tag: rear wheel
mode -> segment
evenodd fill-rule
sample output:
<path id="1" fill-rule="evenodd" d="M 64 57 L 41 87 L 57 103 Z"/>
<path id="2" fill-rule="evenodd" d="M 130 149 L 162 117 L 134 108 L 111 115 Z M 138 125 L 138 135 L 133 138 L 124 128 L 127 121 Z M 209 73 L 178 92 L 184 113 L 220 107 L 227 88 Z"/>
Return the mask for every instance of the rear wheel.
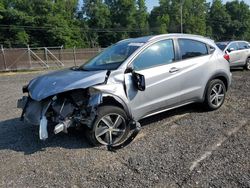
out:
<path id="1" fill-rule="evenodd" d="M 126 138 L 129 132 L 128 120 L 126 113 L 121 108 L 114 106 L 103 106 L 99 107 L 97 112 L 97 116 L 93 124 L 93 128 L 89 130 L 85 133 L 87 133 L 87 137 L 90 143 L 95 146 L 104 145 L 116 145 L 124 141 Z"/>
<path id="2" fill-rule="evenodd" d="M 245 67 L 246 70 L 250 70 L 250 58 L 247 58 L 246 62 Z"/>
<path id="3" fill-rule="evenodd" d="M 208 110 L 215 110 L 221 107 L 221 106 L 224 102 L 226 94 L 226 90 L 225 85 L 220 79 L 215 79 L 211 81 L 210 81 L 209 85 L 208 85 L 206 93 L 205 100 L 204 102 Z"/>

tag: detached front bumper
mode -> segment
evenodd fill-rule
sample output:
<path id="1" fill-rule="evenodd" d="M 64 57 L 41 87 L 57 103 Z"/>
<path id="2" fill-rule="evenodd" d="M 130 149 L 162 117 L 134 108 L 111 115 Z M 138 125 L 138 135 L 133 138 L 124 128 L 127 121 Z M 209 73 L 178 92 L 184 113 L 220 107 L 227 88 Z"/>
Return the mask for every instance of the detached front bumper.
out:
<path id="1" fill-rule="evenodd" d="M 22 98 L 17 101 L 17 108 L 21 108 L 23 111 L 22 110 L 21 120 L 24 120 L 31 124 L 35 125 L 39 125 L 41 117 L 41 114 L 43 106 L 42 102 L 32 100 L 31 98 L 27 96 L 23 96 Z"/>
<path id="2" fill-rule="evenodd" d="M 40 102 L 32 100 L 31 98 L 27 96 L 23 96 L 22 98 L 17 101 L 17 108 L 21 108 L 23 110 L 22 113 L 21 118 L 22 122 L 23 120 L 31 124 L 35 125 L 39 125 L 39 136 L 41 140 L 44 140 L 48 138 L 47 125 L 48 122 L 45 116 L 45 114 L 50 104 L 50 102 Z"/>
<path id="3" fill-rule="evenodd" d="M 20 99 L 18 99 L 17 104 L 17 108 L 22 109 L 21 119 L 23 122 L 24 118 L 25 111 L 28 101 L 28 97 L 26 96 L 24 96 Z"/>
<path id="4" fill-rule="evenodd" d="M 17 108 L 23 109 L 24 110 L 26 105 L 28 101 L 28 97 L 27 96 L 24 96 L 20 99 L 18 99 L 17 104 Z"/>

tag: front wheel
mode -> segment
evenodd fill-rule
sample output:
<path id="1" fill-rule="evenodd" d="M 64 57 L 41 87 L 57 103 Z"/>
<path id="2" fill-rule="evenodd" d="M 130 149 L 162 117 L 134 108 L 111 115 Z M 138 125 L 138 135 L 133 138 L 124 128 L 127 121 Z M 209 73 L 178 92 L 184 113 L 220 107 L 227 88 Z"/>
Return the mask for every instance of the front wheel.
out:
<path id="1" fill-rule="evenodd" d="M 215 79 L 211 81 L 210 81 L 208 85 L 205 97 L 205 102 L 204 100 L 205 106 L 206 106 L 208 110 L 215 110 L 221 107 L 224 102 L 226 94 L 226 90 L 225 85 L 220 79 Z"/>
<path id="2" fill-rule="evenodd" d="M 250 58 L 247 58 L 246 62 L 245 67 L 246 70 L 250 70 Z"/>
<path id="3" fill-rule="evenodd" d="M 97 116 L 93 124 L 92 129 L 87 130 L 87 135 L 86 135 L 90 143 L 95 146 L 104 145 L 116 145 L 121 143 L 127 138 L 129 131 L 128 119 L 126 114 L 123 109 L 120 108 L 115 106 L 100 106 L 97 111 Z"/>

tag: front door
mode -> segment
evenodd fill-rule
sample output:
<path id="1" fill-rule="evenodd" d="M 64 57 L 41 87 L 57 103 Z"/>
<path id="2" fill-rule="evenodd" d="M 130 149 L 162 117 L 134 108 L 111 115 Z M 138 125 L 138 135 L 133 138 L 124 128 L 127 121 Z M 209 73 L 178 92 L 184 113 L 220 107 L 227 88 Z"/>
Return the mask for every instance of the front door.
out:
<path id="1" fill-rule="evenodd" d="M 232 42 L 234 43 L 231 43 L 228 47 L 226 51 L 226 53 L 228 53 L 230 57 L 230 65 L 233 66 L 237 66 L 241 64 L 239 63 L 241 58 L 240 53 L 239 49 L 238 51 L 238 46 L 236 42 Z M 233 49 L 233 51 L 229 50 L 232 49 Z"/>
<path id="2" fill-rule="evenodd" d="M 175 66 L 175 57 L 173 41 L 169 39 L 167 40 L 163 40 L 155 43 L 150 46 L 141 53 L 136 58 L 132 63 L 133 68 L 135 72 L 144 75 L 145 78 L 146 88 L 144 91 L 140 91 L 134 86 L 132 78 L 132 73 L 126 73 L 125 76 L 126 90 L 132 113 L 134 119 L 138 120 L 146 116 L 178 103 L 179 99 L 180 86 L 178 80 L 178 70 Z"/>

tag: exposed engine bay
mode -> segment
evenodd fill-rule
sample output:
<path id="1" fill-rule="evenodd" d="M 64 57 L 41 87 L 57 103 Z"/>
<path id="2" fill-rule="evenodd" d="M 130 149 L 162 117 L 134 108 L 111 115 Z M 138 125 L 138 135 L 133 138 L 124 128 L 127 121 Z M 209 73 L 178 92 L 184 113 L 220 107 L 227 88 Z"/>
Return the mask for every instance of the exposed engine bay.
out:
<path id="1" fill-rule="evenodd" d="M 90 127 L 94 119 L 96 114 L 96 110 L 97 106 L 101 103 L 101 93 L 90 96 L 88 89 L 78 89 L 80 90 L 75 90 L 59 94 L 52 97 L 49 97 L 41 101 L 36 101 L 28 97 L 23 98 L 22 101 L 26 102 L 23 113 L 22 117 L 30 123 L 33 124 L 39 124 L 40 128 L 39 135 L 41 140 L 45 140 L 48 136 L 47 129 L 47 124 L 54 125 L 54 133 L 56 134 L 63 131 L 67 133 L 67 128 L 79 126 L 84 125 Z"/>

